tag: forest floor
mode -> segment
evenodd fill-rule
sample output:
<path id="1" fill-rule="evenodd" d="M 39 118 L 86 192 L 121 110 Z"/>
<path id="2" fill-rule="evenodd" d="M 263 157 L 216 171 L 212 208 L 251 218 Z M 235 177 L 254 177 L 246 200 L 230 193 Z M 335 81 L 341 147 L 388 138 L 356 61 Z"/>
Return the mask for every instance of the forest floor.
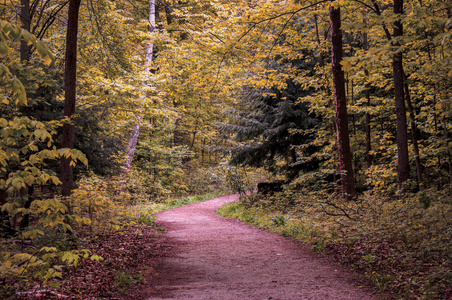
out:
<path id="1" fill-rule="evenodd" d="M 238 200 L 236 195 L 218 197 L 207 201 L 159 213 L 156 220 L 157 224 L 167 229 L 164 236 L 171 245 L 171 251 L 167 256 L 162 258 L 160 265 L 155 268 L 151 279 L 146 281 L 138 288 L 128 289 L 126 297 L 130 299 L 291 299 L 372 299 L 376 298 L 364 284 L 359 282 L 357 277 L 342 267 L 333 263 L 323 256 L 313 252 L 305 246 L 290 239 L 249 226 L 232 219 L 226 219 L 216 215 L 215 210 L 225 204 Z"/>

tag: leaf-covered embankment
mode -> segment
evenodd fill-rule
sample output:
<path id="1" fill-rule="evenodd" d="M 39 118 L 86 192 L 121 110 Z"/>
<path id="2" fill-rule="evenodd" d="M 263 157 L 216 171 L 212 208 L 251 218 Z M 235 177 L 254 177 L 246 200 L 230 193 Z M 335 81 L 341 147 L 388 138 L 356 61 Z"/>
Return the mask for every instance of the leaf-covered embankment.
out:
<path id="1" fill-rule="evenodd" d="M 348 202 L 333 196 L 285 192 L 272 195 L 256 194 L 244 197 L 240 201 L 221 208 L 218 212 L 221 215 L 237 218 L 242 221 L 310 244 L 315 251 L 324 253 L 362 273 L 372 282 L 378 291 L 396 299 L 449 299 L 452 295 L 452 279 L 450 222 L 452 215 L 452 207 L 447 192 L 435 194 L 427 194 L 431 201 L 427 208 L 420 198 L 406 196 L 398 200 L 368 195 L 361 197 L 355 202 Z"/>
<path id="2" fill-rule="evenodd" d="M 162 234 L 164 229 L 154 224 L 154 214 L 160 211 L 195 203 L 216 197 L 219 192 L 207 194 L 171 199 L 157 203 L 149 203 L 125 206 L 114 204 L 110 201 L 107 209 L 99 210 L 100 203 L 91 203 L 91 211 L 98 213 L 91 216 L 91 226 L 74 226 L 72 234 L 67 234 L 59 230 L 54 230 L 48 234 L 53 234 L 53 238 L 50 242 L 46 236 L 35 240 L 16 240 L 15 248 L 20 249 L 24 254 L 33 253 L 43 245 L 53 244 L 56 249 L 66 249 L 60 253 L 56 251 L 53 259 L 49 258 L 46 265 L 39 264 L 32 268 L 25 269 L 21 275 L 0 278 L 4 282 L 0 292 L 0 297 L 7 299 L 93 299 L 102 298 L 141 299 L 140 292 L 143 290 L 136 287 L 146 283 L 155 273 L 155 268 L 171 249 L 171 245 Z M 62 274 L 46 280 L 44 276 L 52 270 L 57 270 Z M 35 274 L 32 280 L 23 280 L 29 274 Z M 99 200 L 91 195 L 91 201 Z"/>

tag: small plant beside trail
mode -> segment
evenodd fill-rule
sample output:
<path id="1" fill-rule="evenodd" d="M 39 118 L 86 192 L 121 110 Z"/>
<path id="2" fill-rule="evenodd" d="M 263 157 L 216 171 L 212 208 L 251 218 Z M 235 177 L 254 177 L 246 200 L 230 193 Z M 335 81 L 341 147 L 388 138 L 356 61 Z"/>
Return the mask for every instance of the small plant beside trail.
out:
<path id="1" fill-rule="evenodd" d="M 286 225 L 286 221 L 290 219 L 290 217 L 281 215 L 275 214 L 273 218 L 271 219 L 275 226 L 282 226 Z"/>
<path id="2" fill-rule="evenodd" d="M 369 194 L 365 194 L 354 201 L 347 201 L 335 195 L 286 189 L 285 192 L 268 195 L 255 194 L 242 197 L 240 202 L 232 203 L 219 209 L 218 214 L 239 219 L 252 225 L 303 241 L 311 245 L 313 250 L 324 253 L 364 274 L 374 285 L 376 290 L 397 299 L 449 299 L 452 295 L 452 259 L 450 255 L 452 237 L 450 229 L 452 216 L 451 190 L 439 192 L 430 190 L 420 194 L 407 195 L 399 199 Z M 425 206 L 427 196 L 430 204 Z"/>
<path id="3" fill-rule="evenodd" d="M 229 166 L 226 165 L 222 167 L 225 169 L 225 181 L 230 191 L 237 194 L 244 195 L 249 192 L 254 190 L 256 188 L 257 182 L 265 180 L 269 176 L 268 172 L 267 172 L 262 169 L 254 169 L 245 167 Z"/>
<path id="4" fill-rule="evenodd" d="M 117 281 L 122 293 L 123 293 L 132 285 L 138 283 L 143 283 L 143 280 L 141 275 L 140 274 L 136 275 L 132 275 L 127 271 L 118 270 L 116 276 Z"/>

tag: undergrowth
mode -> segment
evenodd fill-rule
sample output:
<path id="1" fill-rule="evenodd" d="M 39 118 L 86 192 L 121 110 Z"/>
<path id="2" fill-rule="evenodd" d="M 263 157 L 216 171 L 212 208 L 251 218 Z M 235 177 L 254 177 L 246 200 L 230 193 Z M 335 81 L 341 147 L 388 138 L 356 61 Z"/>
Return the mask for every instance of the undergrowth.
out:
<path id="1" fill-rule="evenodd" d="M 78 189 L 74 190 L 70 198 L 35 199 L 28 210 L 14 206 L 15 203 L 5 204 L 2 209 L 8 208 L 13 214 L 26 213 L 30 215 L 28 226 L 17 235 L 0 239 L 0 299 L 36 297 L 44 291 L 43 298 L 49 297 L 64 286 L 66 291 L 83 296 L 94 294 L 108 296 L 109 289 L 114 293 L 116 288 L 109 283 L 117 282 L 120 292 L 124 292 L 129 286 L 139 282 L 139 267 L 135 265 L 140 254 L 144 242 L 161 249 L 153 240 L 163 228 L 154 225 L 154 214 L 160 211 L 206 200 L 218 196 L 219 192 L 155 202 L 144 201 L 134 205 L 135 201 L 127 201 L 135 197 L 116 192 L 117 183 L 93 175 L 78 181 Z M 95 273 L 100 279 L 95 283 L 91 282 L 90 276 Z M 102 293 L 96 283 L 103 283 Z M 75 279 L 72 273 L 77 275 L 77 283 L 71 284 Z M 110 272 L 110 267 L 115 267 L 115 272 Z M 158 252 L 148 257 L 159 256 Z M 114 254 L 116 247 L 119 252 Z M 109 282 L 108 286 L 104 281 Z"/>
<path id="2" fill-rule="evenodd" d="M 396 199 L 377 195 L 365 194 L 355 201 L 346 201 L 335 195 L 305 191 L 286 190 L 282 193 L 276 193 L 271 196 L 256 194 L 244 197 L 238 202 L 227 205 L 217 210 L 220 215 L 237 218 L 246 223 L 302 241 L 312 246 L 313 251 L 326 253 L 338 261 L 352 267 L 366 276 L 374 285 L 376 290 L 394 299 L 452 299 L 452 261 L 451 257 L 452 237 L 451 222 L 452 214 L 451 191 L 441 192 L 430 190 Z"/>

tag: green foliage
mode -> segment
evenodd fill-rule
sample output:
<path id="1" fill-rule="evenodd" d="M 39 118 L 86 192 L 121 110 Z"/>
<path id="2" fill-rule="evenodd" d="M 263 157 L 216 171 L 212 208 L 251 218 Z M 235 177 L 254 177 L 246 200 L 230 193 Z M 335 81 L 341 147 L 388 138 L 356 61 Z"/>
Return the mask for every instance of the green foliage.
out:
<path id="1" fill-rule="evenodd" d="M 130 275 L 127 271 L 125 272 L 121 270 L 117 270 L 116 277 L 117 281 L 122 293 L 124 294 L 127 289 L 132 285 L 137 283 L 139 284 L 143 283 L 143 280 L 140 274 L 134 275 Z"/>
<path id="2" fill-rule="evenodd" d="M 313 138 L 312 130 L 317 126 L 318 120 L 309 111 L 308 105 L 298 100 L 307 95 L 308 91 L 304 89 L 294 80 L 287 80 L 282 88 L 275 86 L 270 89 L 259 89 L 245 86 L 240 109 L 231 110 L 231 124 L 219 123 L 220 131 L 229 133 L 238 144 L 233 148 L 230 163 L 234 165 L 243 165 L 255 167 L 262 167 L 275 173 L 285 174 L 292 179 L 298 176 L 298 171 L 303 167 L 312 170 L 318 162 L 312 162 L 309 158 L 313 151 L 309 145 Z M 294 148 L 305 144 L 303 157 L 299 157 Z M 286 65 L 291 62 L 281 61 L 280 65 Z M 276 69 L 281 68 L 275 61 Z M 293 62 L 295 69 L 298 63 Z"/>
<path id="3" fill-rule="evenodd" d="M 245 184 L 246 176 L 245 178 L 243 170 L 241 175 L 241 170 L 237 167 L 228 167 L 227 170 L 226 177 L 226 181 L 228 185 L 229 188 L 235 193 L 242 195 L 246 194 L 247 189 L 246 182 Z"/>
<path id="4" fill-rule="evenodd" d="M 237 193 L 241 195 L 245 195 L 246 193 L 251 191 L 255 189 L 258 182 L 265 181 L 269 176 L 269 174 L 263 170 L 244 167 L 224 165 L 223 167 L 225 171 L 225 182 L 227 186 L 233 193 Z"/>
<path id="5" fill-rule="evenodd" d="M 224 169 L 220 166 L 209 166 L 207 167 L 192 165 L 189 166 L 190 169 L 186 172 L 184 172 L 184 176 L 183 180 L 188 189 L 189 193 L 193 194 L 198 195 L 215 192 L 228 192 L 225 180 L 226 176 L 224 173 Z"/>
<path id="6" fill-rule="evenodd" d="M 275 214 L 273 218 L 271 220 L 274 224 L 276 226 L 282 226 L 286 225 L 286 221 L 290 219 L 290 217 L 288 216 L 279 215 Z"/>
<path id="7" fill-rule="evenodd" d="M 113 200 L 114 199 L 108 190 L 108 185 L 103 179 L 93 174 L 90 176 L 81 178 L 78 183 L 78 188 L 74 190 L 70 198 L 67 199 L 71 208 L 72 212 L 76 215 L 81 217 L 84 216 L 95 221 L 104 218 L 112 221 L 116 218 L 114 216 L 119 205 L 114 203 Z"/>
<path id="8" fill-rule="evenodd" d="M 96 262 L 105 259 L 96 253 L 96 248 L 83 249 L 90 239 L 96 240 L 98 236 L 107 232 L 119 233 L 126 227 L 140 223 L 153 224 L 154 218 L 151 214 L 142 214 L 138 219 L 131 213 L 127 202 L 120 202 L 114 190 L 110 185 L 115 183 L 107 182 L 91 173 L 90 176 L 79 179 L 78 186 L 71 196 L 63 200 L 56 198 L 32 201 L 30 207 L 26 213 L 33 217 L 29 227 L 25 228 L 17 238 L 9 240 L 5 239 L 1 243 L 0 278 L 5 283 L 0 291 L 1 295 L 12 295 L 18 290 L 30 288 L 30 284 L 47 284 L 52 285 L 66 279 L 64 273 L 70 267 L 85 266 L 84 260 Z M 24 208 L 20 205 L 5 205 L 9 209 L 13 209 L 12 213 L 25 213 Z M 132 276 L 134 283 L 140 282 L 139 276 Z M 126 279 L 126 274 L 117 280 Z M 128 286 L 121 286 L 122 291 Z"/>
<path id="9" fill-rule="evenodd" d="M 76 165 L 77 161 L 87 164 L 86 157 L 77 149 L 58 149 L 54 140 L 60 122 L 53 120 L 42 122 L 30 116 L 21 115 L 28 103 L 26 87 L 10 70 L 17 68 L 16 62 L 12 59 L 6 61 L 10 66 L 1 65 L 3 72 L 0 79 L 4 84 L 4 89 L 0 90 L 2 115 L 0 119 L 0 178 L 2 235 L 4 227 L 16 233 L 16 240 L 2 240 L 0 255 L 0 276 L 4 284 L 1 293 L 18 288 L 16 282 L 31 277 L 39 278 L 44 282 L 61 276 L 62 264 L 71 264 L 76 265 L 80 256 L 87 257 L 87 252 L 65 248 L 57 243 L 65 239 L 51 240 L 49 236 L 66 235 L 73 231 L 73 226 L 89 224 L 89 220 L 77 215 L 70 214 L 66 203 L 57 197 L 53 198 L 32 199 L 30 193 L 24 196 L 24 191 L 33 187 L 57 186 L 61 182 L 49 165 L 63 157 L 71 159 L 71 165 Z M 21 39 L 30 46 L 33 44 L 46 65 L 50 65 L 53 59 L 48 49 L 30 33 L 4 21 L 0 21 L 0 38 L 4 56 L 11 53 L 6 49 Z M 33 223 L 24 228 L 24 219 L 33 217 Z M 10 224 L 4 225 L 7 220 Z"/>
<path id="10" fill-rule="evenodd" d="M 40 278 L 44 283 L 54 278 L 61 278 L 62 274 L 61 271 L 64 264 L 69 264 L 77 266 L 80 258 L 96 260 L 102 259 L 95 255 L 90 256 L 89 250 L 77 250 L 73 249 L 74 243 L 72 232 L 73 226 L 90 224 L 90 220 L 76 215 L 68 215 L 67 207 L 63 202 L 58 199 L 49 199 L 45 200 L 36 200 L 32 202 L 30 208 L 26 213 L 36 216 L 37 220 L 36 224 L 22 231 L 16 242 L 12 243 L 2 242 L 1 261 L 0 275 L 5 283 L 2 293 L 16 289 L 16 280 L 23 280 L 32 276 L 36 278 Z M 25 213 L 23 209 L 17 208 L 11 213 Z"/>

